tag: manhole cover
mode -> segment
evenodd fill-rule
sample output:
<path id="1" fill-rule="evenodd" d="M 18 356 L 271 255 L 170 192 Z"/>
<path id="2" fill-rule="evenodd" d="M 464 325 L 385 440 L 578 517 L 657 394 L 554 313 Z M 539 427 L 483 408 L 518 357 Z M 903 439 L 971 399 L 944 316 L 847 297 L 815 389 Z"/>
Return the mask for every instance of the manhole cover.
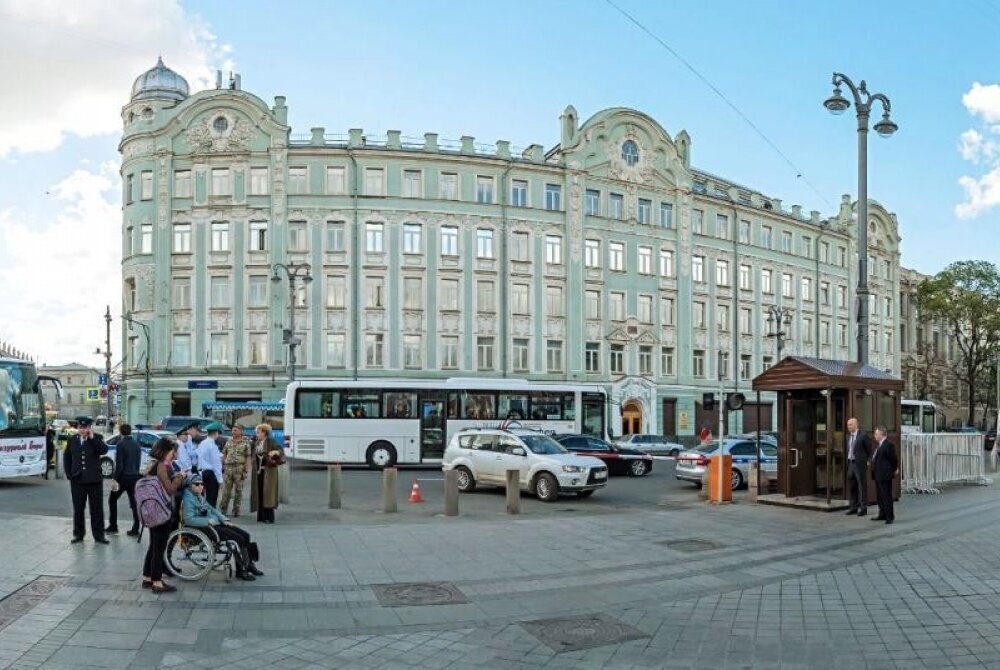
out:
<path id="1" fill-rule="evenodd" d="M 464 604 L 468 602 L 464 595 L 457 587 L 450 583 L 444 582 L 436 583 L 412 583 L 371 585 L 380 604 L 384 607 L 419 606 L 457 604 Z"/>
<path id="2" fill-rule="evenodd" d="M 666 540 L 659 543 L 675 551 L 686 553 L 695 553 L 703 551 L 708 551 L 722 548 L 724 546 L 710 540 L 698 539 L 682 539 L 680 540 Z"/>
<path id="3" fill-rule="evenodd" d="M 0 629 L 4 628 L 21 617 L 32 609 L 54 591 L 63 585 L 66 580 L 58 577 L 41 576 L 1 600 L 0 601 Z"/>
<path id="4" fill-rule="evenodd" d="M 557 652 L 580 650 L 649 637 L 645 633 L 614 618 L 606 615 L 587 615 L 585 616 L 546 619 L 520 623 L 522 627 L 547 646 Z"/>

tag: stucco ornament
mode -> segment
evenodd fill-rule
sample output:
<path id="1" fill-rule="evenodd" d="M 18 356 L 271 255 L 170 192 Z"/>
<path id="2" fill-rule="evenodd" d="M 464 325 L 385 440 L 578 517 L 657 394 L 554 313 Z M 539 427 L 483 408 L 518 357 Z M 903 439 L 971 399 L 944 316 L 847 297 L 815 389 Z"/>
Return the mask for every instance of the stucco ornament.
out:
<path id="1" fill-rule="evenodd" d="M 255 136 L 255 127 L 244 119 L 235 117 L 228 111 L 219 109 L 206 114 L 202 119 L 187 130 L 185 136 L 195 152 L 208 152 L 213 153 L 220 152 L 243 151 L 247 150 L 250 142 Z"/>
<path id="2" fill-rule="evenodd" d="M 574 263 L 578 263 L 581 259 L 583 230 L 582 221 L 581 202 L 583 190 L 580 184 L 580 175 L 577 173 L 573 173 L 569 196 L 570 252 L 571 259 Z"/>
<path id="3" fill-rule="evenodd" d="M 653 152 L 651 148 L 644 145 L 640 139 L 638 131 L 635 126 L 630 124 L 626 128 L 624 135 L 617 140 L 605 139 L 604 144 L 605 152 L 609 159 L 609 176 L 614 179 L 618 179 L 628 182 L 648 185 L 652 184 L 654 171 Z M 631 140 L 638 148 L 638 160 L 630 166 L 622 156 L 622 146 L 627 140 Z"/>

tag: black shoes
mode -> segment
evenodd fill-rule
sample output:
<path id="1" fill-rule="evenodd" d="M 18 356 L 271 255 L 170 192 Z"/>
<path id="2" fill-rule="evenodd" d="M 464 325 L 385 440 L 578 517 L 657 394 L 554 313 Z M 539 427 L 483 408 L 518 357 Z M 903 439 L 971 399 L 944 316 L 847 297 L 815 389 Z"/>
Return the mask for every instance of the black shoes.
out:
<path id="1" fill-rule="evenodd" d="M 855 509 L 848 509 L 846 513 L 846 515 L 853 515 L 857 514 L 857 510 Z"/>
<path id="2" fill-rule="evenodd" d="M 245 581 L 255 581 L 256 577 L 252 574 L 247 571 L 239 570 L 241 571 L 237 571 L 236 576 L 239 579 Z"/>
<path id="3" fill-rule="evenodd" d="M 74 536 L 71 540 L 71 544 L 74 544 L 83 542 L 83 536 Z"/>
<path id="4" fill-rule="evenodd" d="M 263 572 L 259 570 L 252 561 L 247 567 L 247 571 L 253 575 L 258 576 L 264 576 Z"/>
<path id="5" fill-rule="evenodd" d="M 105 533 L 117 534 L 119 531 L 117 527 L 118 526 L 113 526 L 109 525 L 106 529 L 105 527 Z"/>
<path id="6" fill-rule="evenodd" d="M 894 519 L 888 519 L 884 522 L 888 525 L 890 525 L 894 523 Z"/>
<path id="7" fill-rule="evenodd" d="M 873 521 L 884 521 L 886 520 L 884 516 L 877 516 L 871 519 Z"/>
<path id="8" fill-rule="evenodd" d="M 130 529 L 130 530 L 126 532 L 126 535 L 134 537 L 139 535 L 139 531 L 136 529 Z"/>
<path id="9" fill-rule="evenodd" d="M 110 544 L 110 542 L 107 538 L 103 537 L 99 538 L 94 538 L 95 542 L 106 545 Z"/>
<path id="10" fill-rule="evenodd" d="M 862 517 L 867 516 L 867 511 L 865 510 L 861 510 L 857 512 L 857 516 Z"/>

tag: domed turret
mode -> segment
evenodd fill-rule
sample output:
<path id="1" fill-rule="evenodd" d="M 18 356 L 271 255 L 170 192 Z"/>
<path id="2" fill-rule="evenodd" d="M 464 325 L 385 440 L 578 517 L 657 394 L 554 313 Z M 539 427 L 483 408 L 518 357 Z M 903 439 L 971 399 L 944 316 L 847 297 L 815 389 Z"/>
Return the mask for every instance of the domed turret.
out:
<path id="1" fill-rule="evenodd" d="M 178 101 L 182 101 L 189 96 L 189 85 L 184 78 L 172 70 L 166 67 L 160 56 L 156 65 L 138 77 L 133 84 L 131 100 L 135 101 L 143 99 L 168 99 Z"/>

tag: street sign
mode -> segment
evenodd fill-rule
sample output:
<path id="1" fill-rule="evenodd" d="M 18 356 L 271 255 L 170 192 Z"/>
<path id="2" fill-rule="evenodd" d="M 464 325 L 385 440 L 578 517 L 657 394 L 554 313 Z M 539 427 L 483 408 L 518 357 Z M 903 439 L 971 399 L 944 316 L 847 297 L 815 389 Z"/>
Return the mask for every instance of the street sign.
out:
<path id="1" fill-rule="evenodd" d="M 87 387 L 86 390 L 86 401 L 89 403 L 99 403 L 101 400 L 101 389 L 97 387 Z"/>
<path id="2" fill-rule="evenodd" d="M 100 386 L 107 386 L 108 384 L 108 375 L 106 374 L 99 374 L 98 377 L 98 381 Z"/>
<path id="3" fill-rule="evenodd" d="M 202 389 L 218 389 L 218 381 L 214 380 L 188 380 L 187 385 L 189 390 Z"/>

